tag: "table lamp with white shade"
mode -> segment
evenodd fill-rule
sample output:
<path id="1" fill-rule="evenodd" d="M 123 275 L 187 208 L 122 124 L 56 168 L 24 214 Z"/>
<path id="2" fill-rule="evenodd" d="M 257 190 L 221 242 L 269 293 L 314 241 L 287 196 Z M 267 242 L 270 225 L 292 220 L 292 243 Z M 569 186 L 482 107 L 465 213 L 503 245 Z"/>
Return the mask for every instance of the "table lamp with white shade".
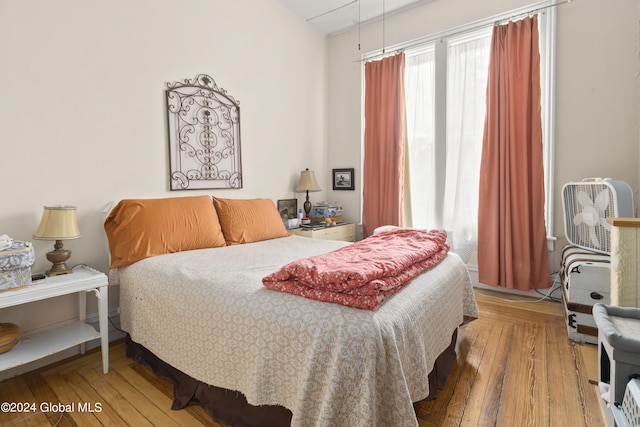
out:
<path id="1" fill-rule="evenodd" d="M 51 269 L 45 273 L 49 276 L 53 276 L 72 273 L 74 271 L 66 265 L 66 261 L 71 257 L 71 251 L 63 248 L 62 240 L 75 239 L 81 237 L 75 217 L 76 206 L 45 206 L 41 221 L 33 237 L 34 239 L 55 241 L 54 250 L 47 253 L 46 256 L 49 261 L 53 263 Z"/>
<path id="2" fill-rule="evenodd" d="M 311 210 L 311 203 L 309 199 L 309 192 L 317 192 L 321 191 L 321 189 L 316 181 L 314 172 L 307 168 L 303 171 L 301 171 L 301 175 L 295 190 L 294 191 L 298 193 L 302 192 L 306 192 L 306 200 L 303 206 L 304 206 L 305 216 L 308 218 Z"/>

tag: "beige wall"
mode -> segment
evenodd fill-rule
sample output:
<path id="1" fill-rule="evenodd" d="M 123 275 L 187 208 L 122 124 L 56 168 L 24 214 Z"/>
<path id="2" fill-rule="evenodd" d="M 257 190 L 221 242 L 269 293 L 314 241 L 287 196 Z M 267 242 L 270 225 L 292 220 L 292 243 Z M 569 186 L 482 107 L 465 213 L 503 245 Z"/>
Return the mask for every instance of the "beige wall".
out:
<path id="1" fill-rule="evenodd" d="M 557 248 L 565 244 L 560 189 L 564 183 L 588 177 L 608 177 L 629 182 L 637 197 L 640 164 L 639 135 L 640 112 L 639 107 L 639 13 L 637 0 L 618 0 L 611 2 L 596 0 L 580 0 L 557 7 L 556 138 L 554 180 L 554 230 L 550 234 L 560 237 Z M 360 130 L 361 122 L 361 63 L 356 62 L 362 53 L 382 49 L 382 26 L 380 21 L 361 27 L 360 36 L 356 29 L 329 39 L 329 127 L 328 131 L 329 167 L 361 166 Z M 487 18 L 533 3 L 527 0 L 476 1 L 472 0 L 448 0 L 429 3 L 417 8 L 387 17 L 385 24 L 385 45 L 389 46 Z M 359 194 L 332 191 L 327 197 L 342 201 L 351 220 L 357 220 L 361 208 Z M 357 49 L 359 36 L 362 49 L 360 53 Z M 361 192 L 362 186 L 358 180 L 357 189 Z"/>
<path id="2" fill-rule="evenodd" d="M 102 226 L 104 207 L 111 201 L 127 198 L 182 196 L 205 194 L 236 198 L 265 197 L 274 200 L 299 196 L 292 191 L 300 170 L 306 167 L 316 170 L 320 180 L 326 165 L 326 71 L 327 65 L 326 38 L 274 0 L 0 0 L 0 144 L 1 150 L 0 231 L 20 240 L 31 240 L 45 204 L 75 204 L 82 238 L 64 243 L 73 253 L 70 264 L 85 263 L 106 272 L 108 264 L 107 245 Z M 240 190 L 168 191 L 168 150 L 164 84 L 193 77 L 200 73 L 210 74 L 221 88 L 240 101 L 244 188 Z M 27 330 L 77 316 L 76 298 L 60 298 L 24 307 L 0 311 L 0 321 L 14 321 Z M 53 249 L 53 242 L 34 241 L 36 252 L 35 272 L 47 269 L 46 252 Z M 111 308 L 117 304 L 117 287 L 111 289 Z"/>

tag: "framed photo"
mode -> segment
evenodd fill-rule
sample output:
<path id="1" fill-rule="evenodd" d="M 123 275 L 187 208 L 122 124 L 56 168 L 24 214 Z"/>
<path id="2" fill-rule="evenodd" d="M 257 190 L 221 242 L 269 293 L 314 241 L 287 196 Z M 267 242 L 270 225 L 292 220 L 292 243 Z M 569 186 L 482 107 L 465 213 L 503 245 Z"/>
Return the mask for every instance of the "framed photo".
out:
<path id="1" fill-rule="evenodd" d="M 354 168 L 344 168 L 342 169 L 333 169 L 333 190 L 354 190 Z"/>
<path id="2" fill-rule="evenodd" d="M 277 201 L 277 208 L 280 215 L 283 220 L 284 221 L 289 219 L 293 219 L 297 218 L 297 205 L 298 199 L 283 199 Z"/>

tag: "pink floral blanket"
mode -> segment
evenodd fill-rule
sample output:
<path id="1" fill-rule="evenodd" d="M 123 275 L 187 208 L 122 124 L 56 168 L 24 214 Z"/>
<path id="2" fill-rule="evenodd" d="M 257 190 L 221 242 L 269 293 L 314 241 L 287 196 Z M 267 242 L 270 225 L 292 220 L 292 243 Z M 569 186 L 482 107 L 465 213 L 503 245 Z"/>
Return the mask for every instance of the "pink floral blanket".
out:
<path id="1" fill-rule="evenodd" d="M 445 230 L 433 230 L 429 231 L 398 228 L 376 234 L 353 244 L 325 254 L 294 261 L 263 278 L 263 284 L 268 288 L 322 301 L 332 302 L 353 307 L 372 310 L 376 309 L 384 299 L 401 289 L 422 272 L 438 264 L 447 254 L 450 249 Z"/>

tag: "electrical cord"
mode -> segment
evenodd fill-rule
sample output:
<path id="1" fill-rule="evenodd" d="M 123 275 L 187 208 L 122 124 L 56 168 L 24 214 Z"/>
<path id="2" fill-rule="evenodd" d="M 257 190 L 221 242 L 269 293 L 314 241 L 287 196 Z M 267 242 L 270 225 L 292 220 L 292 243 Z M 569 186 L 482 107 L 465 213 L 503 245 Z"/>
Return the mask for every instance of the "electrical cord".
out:
<path id="1" fill-rule="evenodd" d="M 561 289 L 561 286 L 558 286 L 554 288 L 547 294 L 545 294 L 536 289 L 535 292 L 546 297 L 550 300 L 556 302 L 561 303 L 562 301 L 562 299 L 561 298 L 553 297 L 550 295 L 559 290 Z"/>
<path id="2" fill-rule="evenodd" d="M 45 414 L 45 412 L 40 411 L 32 414 L 21 419 L 16 421 L 8 426 L 9 427 L 13 427 L 28 420 L 36 415 Z M 57 427 L 60 423 L 63 417 L 63 412 L 61 412 L 60 411 L 58 420 L 53 425 L 53 427 Z"/>
<path id="3" fill-rule="evenodd" d="M 125 331 L 116 326 L 113 320 L 109 315 L 108 318 L 110 324 L 111 324 L 114 329 L 120 332 L 125 333 L 126 333 Z"/>
<path id="4" fill-rule="evenodd" d="M 484 295 L 483 293 L 483 297 L 486 297 L 500 300 L 513 303 L 537 303 L 542 301 L 546 299 L 548 299 L 553 302 L 560 302 L 558 299 L 554 298 L 550 298 L 549 295 L 556 290 L 560 288 L 559 287 L 557 288 L 552 288 L 550 292 L 548 294 L 544 294 L 540 293 L 543 295 L 541 298 L 532 300 L 518 300 L 503 298 L 495 296 L 489 295 Z"/>
<path id="5" fill-rule="evenodd" d="M 553 302 L 561 303 L 563 301 L 557 298 L 551 297 L 551 294 L 562 288 L 556 279 L 554 279 L 551 288 L 548 293 L 545 294 L 537 289 L 534 290 L 539 294 L 543 296 L 539 299 L 527 300 L 517 300 L 499 297 L 491 295 L 483 295 L 483 297 L 487 297 L 513 303 L 537 303 L 543 301 L 547 299 Z M 558 272 L 553 272 L 552 276 L 558 277 Z"/>

